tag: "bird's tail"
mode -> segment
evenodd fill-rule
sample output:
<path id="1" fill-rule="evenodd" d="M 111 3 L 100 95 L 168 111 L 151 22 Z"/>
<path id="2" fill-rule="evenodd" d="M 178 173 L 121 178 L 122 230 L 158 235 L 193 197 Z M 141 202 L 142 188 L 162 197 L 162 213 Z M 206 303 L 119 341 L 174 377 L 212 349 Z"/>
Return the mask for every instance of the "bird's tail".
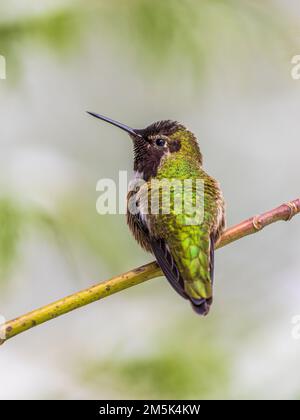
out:
<path id="1" fill-rule="evenodd" d="M 198 314 L 204 316 L 208 314 L 213 301 L 212 294 L 212 289 L 214 278 L 214 242 L 213 237 L 210 237 L 209 250 L 204 251 L 200 251 L 199 258 L 202 261 L 199 265 L 199 272 L 195 276 L 199 280 L 192 283 L 192 288 L 189 284 L 190 293 L 187 294 L 194 310 Z M 206 298 L 205 295 L 201 289 L 204 283 L 206 286 Z M 198 291 L 199 298 L 192 295 Z M 202 297 L 200 297 L 202 293 Z"/>
<path id="2" fill-rule="evenodd" d="M 209 313 L 210 307 L 213 301 L 212 296 L 211 298 L 205 299 L 206 298 L 198 299 L 190 298 L 191 304 L 193 309 L 196 313 L 200 315 L 205 316 Z"/>

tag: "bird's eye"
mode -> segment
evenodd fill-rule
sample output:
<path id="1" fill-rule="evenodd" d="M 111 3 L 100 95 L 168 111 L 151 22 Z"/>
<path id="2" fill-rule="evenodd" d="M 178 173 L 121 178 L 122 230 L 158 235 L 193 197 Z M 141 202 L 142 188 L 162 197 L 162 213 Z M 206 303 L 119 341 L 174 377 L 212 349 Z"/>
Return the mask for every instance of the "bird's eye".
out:
<path id="1" fill-rule="evenodd" d="M 157 138 L 155 142 L 158 147 L 163 147 L 165 145 L 166 141 L 164 139 L 160 138 Z"/>

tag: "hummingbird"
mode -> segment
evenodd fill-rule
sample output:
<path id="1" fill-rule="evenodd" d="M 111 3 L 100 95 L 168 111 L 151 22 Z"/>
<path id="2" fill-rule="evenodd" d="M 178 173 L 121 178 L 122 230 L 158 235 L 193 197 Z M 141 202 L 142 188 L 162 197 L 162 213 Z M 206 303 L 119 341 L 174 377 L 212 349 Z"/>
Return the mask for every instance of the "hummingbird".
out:
<path id="1" fill-rule="evenodd" d="M 135 180 L 141 180 L 143 186 L 129 190 L 127 198 L 128 204 L 134 196 L 136 206 L 135 211 L 131 211 L 127 205 L 127 222 L 134 237 L 141 247 L 154 255 L 160 268 L 170 284 L 180 296 L 189 301 L 197 314 L 204 316 L 208 314 L 213 298 L 214 264 L 214 254 L 215 246 L 225 228 L 225 208 L 223 196 L 218 182 L 204 171 L 202 154 L 196 136 L 182 124 L 171 120 L 164 120 L 156 122 L 143 129 L 135 129 L 112 119 L 92 112 L 87 112 L 92 116 L 111 124 L 128 133 L 133 143 Z M 184 195 L 173 188 L 170 195 L 173 200 L 168 212 L 161 211 L 164 191 L 160 190 L 159 211 L 151 213 L 149 209 L 149 195 L 153 189 L 153 181 L 173 181 L 174 179 L 183 182 L 188 180 L 200 182 L 203 188 L 195 188 L 195 185 L 189 187 L 190 193 L 189 200 L 195 202 L 198 198 L 203 205 L 196 208 L 196 223 L 190 223 L 190 214 L 184 211 L 180 212 L 175 211 L 174 199 L 179 197 L 180 203 L 189 195 Z"/>

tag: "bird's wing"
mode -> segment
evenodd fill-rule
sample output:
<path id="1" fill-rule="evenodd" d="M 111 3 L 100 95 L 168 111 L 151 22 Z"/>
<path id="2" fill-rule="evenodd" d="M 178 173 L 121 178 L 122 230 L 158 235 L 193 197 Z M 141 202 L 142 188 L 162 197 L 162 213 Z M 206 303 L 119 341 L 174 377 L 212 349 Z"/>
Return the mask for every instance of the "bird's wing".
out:
<path id="1" fill-rule="evenodd" d="M 188 296 L 184 289 L 184 282 L 182 276 L 181 276 L 173 257 L 164 239 L 156 239 L 152 238 L 150 241 L 153 253 L 159 265 L 170 284 L 179 295 L 184 298 L 188 300 Z"/>
<path id="2" fill-rule="evenodd" d="M 168 281 L 175 291 L 182 297 L 190 301 L 194 310 L 201 315 L 206 315 L 208 312 L 213 299 L 210 295 L 208 298 L 201 297 L 193 283 L 189 283 L 185 281 L 180 272 L 178 266 L 182 266 L 182 264 L 177 264 L 168 245 L 164 239 L 155 239 L 151 238 L 151 243 L 153 254 L 154 254 L 159 265 Z M 210 275 L 212 281 L 213 271 L 213 259 L 214 249 L 212 245 L 210 256 Z"/>

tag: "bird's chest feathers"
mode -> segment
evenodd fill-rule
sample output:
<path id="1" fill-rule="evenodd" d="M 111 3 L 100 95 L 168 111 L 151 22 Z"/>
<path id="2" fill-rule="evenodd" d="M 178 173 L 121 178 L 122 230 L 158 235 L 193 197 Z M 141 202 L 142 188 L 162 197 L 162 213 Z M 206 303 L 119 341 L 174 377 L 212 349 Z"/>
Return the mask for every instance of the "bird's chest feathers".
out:
<path id="1" fill-rule="evenodd" d="M 197 177 L 199 174 L 199 167 L 191 160 L 184 158 L 180 156 L 174 156 L 164 156 L 161 160 L 160 164 L 157 171 L 157 178 L 160 179 L 166 178 L 179 179 L 185 179 Z"/>

